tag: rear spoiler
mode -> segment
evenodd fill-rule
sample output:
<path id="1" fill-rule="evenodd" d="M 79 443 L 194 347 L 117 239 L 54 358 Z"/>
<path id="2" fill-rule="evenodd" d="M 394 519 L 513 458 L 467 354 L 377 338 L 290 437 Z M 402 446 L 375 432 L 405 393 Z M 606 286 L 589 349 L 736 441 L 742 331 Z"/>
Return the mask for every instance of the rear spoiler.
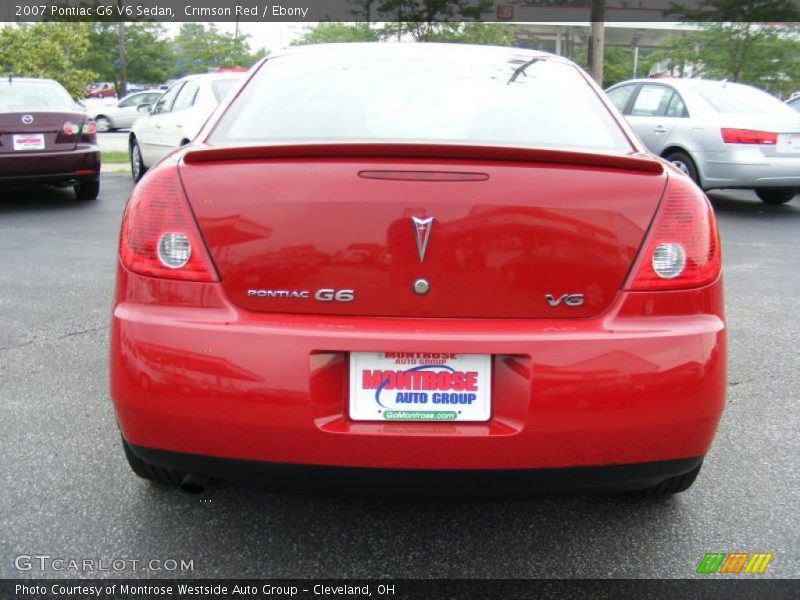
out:
<path id="1" fill-rule="evenodd" d="M 552 149 L 501 147 L 475 145 L 384 143 L 316 143 L 292 145 L 267 145 L 220 147 L 199 146 L 188 149 L 182 158 L 186 164 L 269 159 L 323 158 L 366 158 L 435 159 L 439 160 L 454 159 L 482 160 L 573 165 L 660 174 L 664 172 L 664 164 L 654 157 L 643 153 L 615 154 L 580 152 Z"/>

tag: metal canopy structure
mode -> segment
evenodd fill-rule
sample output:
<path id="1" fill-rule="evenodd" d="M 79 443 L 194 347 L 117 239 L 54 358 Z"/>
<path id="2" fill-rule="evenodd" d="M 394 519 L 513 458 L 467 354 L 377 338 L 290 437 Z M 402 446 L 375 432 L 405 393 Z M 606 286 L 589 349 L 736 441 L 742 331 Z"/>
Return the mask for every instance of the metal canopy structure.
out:
<path id="1" fill-rule="evenodd" d="M 519 45 L 553 52 L 557 54 L 570 57 L 574 56 L 574 46 L 586 44 L 591 31 L 591 22 L 537 22 L 535 23 L 519 23 L 516 28 L 516 38 Z M 665 38 L 682 34 L 692 34 L 698 30 L 696 25 L 680 23 L 654 22 L 650 23 L 642 22 L 629 23 L 625 22 L 610 22 L 605 24 L 605 42 L 607 46 L 650 48 L 659 47 Z"/>

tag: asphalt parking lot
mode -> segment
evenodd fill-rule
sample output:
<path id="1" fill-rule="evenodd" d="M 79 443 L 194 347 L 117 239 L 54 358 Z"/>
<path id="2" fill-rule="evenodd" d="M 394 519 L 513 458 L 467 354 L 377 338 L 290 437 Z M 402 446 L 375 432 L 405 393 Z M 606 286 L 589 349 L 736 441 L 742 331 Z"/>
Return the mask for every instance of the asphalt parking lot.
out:
<path id="1" fill-rule="evenodd" d="M 800 353 L 797 346 L 800 339 L 800 199 L 779 208 L 764 206 L 750 192 L 712 193 L 723 237 L 729 330 L 729 382 L 727 411 L 697 484 L 685 494 L 657 501 L 617 497 L 540 498 L 524 501 L 403 501 L 274 494 L 217 483 L 201 497 L 146 483 L 132 475 L 123 456 L 107 390 L 107 332 L 119 221 L 131 184 L 128 174 L 104 175 L 99 201 L 77 202 L 69 191 L 46 189 L 0 193 L 0 424 L 0 459 L 3 474 L 0 495 L 0 577 L 75 577 L 76 572 L 17 571 L 14 558 L 38 553 L 67 559 L 192 560 L 193 571 L 148 571 L 96 572 L 93 576 L 289 577 L 458 577 L 479 578 L 552 577 L 692 577 L 705 552 L 772 552 L 775 556 L 763 577 L 799 577 L 800 435 Z"/>

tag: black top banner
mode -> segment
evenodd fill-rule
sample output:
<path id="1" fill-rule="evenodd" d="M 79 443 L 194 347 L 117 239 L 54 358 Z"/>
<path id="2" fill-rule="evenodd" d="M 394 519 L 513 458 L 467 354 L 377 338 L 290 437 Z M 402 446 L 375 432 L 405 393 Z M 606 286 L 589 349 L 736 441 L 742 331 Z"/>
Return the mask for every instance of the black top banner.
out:
<path id="1" fill-rule="evenodd" d="M 519 0 L 282 0 L 273 2 L 268 0 L 4 0 L 0 9 L 0 22 L 73 21 L 96 21 L 221 22 L 300 22 L 311 23 L 323 21 L 356 22 L 455 22 L 476 21 L 506 23 L 551 22 L 577 23 L 593 21 L 622 22 L 735 21 L 781 23 L 790 26 L 800 26 L 800 0 L 540 0 L 532 4 Z"/>

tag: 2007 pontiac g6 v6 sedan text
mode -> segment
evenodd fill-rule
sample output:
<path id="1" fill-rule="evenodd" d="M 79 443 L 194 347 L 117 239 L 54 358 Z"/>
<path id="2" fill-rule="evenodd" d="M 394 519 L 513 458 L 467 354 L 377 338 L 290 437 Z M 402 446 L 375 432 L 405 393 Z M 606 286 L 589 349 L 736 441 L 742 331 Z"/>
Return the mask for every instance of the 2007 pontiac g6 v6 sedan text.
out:
<path id="1" fill-rule="evenodd" d="M 640 491 L 655 496 L 683 491 L 693 483 L 713 439 L 725 400 L 725 336 L 719 243 L 713 212 L 703 192 L 681 172 L 647 152 L 597 86 L 574 64 L 557 56 L 515 49 L 425 44 L 373 44 L 300 48 L 261 61 L 216 111 L 193 142 L 154 166 L 134 189 L 123 217 L 111 334 L 111 390 L 128 460 L 137 475 L 200 490 L 209 477 L 259 482 L 268 486 L 397 493 Z"/>

